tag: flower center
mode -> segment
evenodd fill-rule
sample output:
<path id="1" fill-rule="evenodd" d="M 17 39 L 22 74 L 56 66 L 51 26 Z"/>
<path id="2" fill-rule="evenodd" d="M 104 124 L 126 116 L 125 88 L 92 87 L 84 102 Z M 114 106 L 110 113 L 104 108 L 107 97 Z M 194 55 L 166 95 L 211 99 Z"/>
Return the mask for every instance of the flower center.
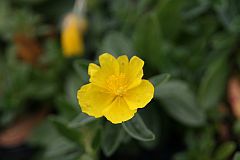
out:
<path id="1" fill-rule="evenodd" d="M 122 96 L 126 93 L 127 87 L 127 82 L 125 74 L 122 73 L 118 75 L 112 75 L 108 78 L 107 82 L 108 86 L 108 89 L 111 93 L 116 95 L 117 96 Z"/>

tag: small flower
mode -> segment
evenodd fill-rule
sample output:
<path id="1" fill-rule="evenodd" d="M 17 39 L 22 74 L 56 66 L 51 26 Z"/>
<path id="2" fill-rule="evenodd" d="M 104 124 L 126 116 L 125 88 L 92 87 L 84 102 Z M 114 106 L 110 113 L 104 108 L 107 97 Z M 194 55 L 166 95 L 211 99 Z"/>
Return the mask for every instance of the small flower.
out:
<path id="1" fill-rule="evenodd" d="M 152 84 L 147 80 L 142 79 L 143 75 L 143 69 L 144 61 L 134 55 L 129 62 L 127 55 L 119 56 L 117 59 L 108 53 L 103 53 L 99 58 L 100 67 L 94 63 L 89 64 L 88 73 L 90 76 L 90 83 L 81 87 L 78 91 L 77 96 L 80 105 L 83 112 L 88 114 L 88 115 L 96 117 L 96 118 L 104 116 L 110 121 L 115 124 L 123 122 L 128 120 L 132 118 L 137 111 L 138 108 L 143 108 L 150 102 L 153 97 L 154 93 L 154 88 Z"/>
<path id="2" fill-rule="evenodd" d="M 69 57 L 77 55 L 82 55 L 84 51 L 84 48 L 83 35 L 87 27 L 86 27 L 87 25 L 85 19 L 78 16 L 72 13 L 70 13 L 64 18 L 62 32 L 61 37 L 63 52 L 66 57 Z"/>

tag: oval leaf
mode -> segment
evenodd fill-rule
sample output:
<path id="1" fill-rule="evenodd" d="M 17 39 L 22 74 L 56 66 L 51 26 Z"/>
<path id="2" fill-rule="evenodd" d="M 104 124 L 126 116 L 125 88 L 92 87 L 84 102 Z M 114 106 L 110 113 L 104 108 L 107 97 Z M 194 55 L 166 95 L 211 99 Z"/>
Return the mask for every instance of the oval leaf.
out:
<path id="1" fill-rule="evenodd" d="M 83 113 L 81 113 L 71 121 L 68 125 L 70 127 L 71 127 L 75 128 L 80 127 L 89 123 L 95 120 L 96 120 L 96 118 L 89 116 Z"/>
<path id="2" fill-rule="evenodd" d="M 218 102 L 222 95 L 223 95 L 226 84 L 227 77 L 228 71 L 227 60 L 226 56 L 221 56 L 212 63 L 211 64 L 203 77 L 199 88 L 199 101 L 201 105 L 204 109 L 208 109 L 217 105 Z"/>
<path id="3" fill-rule="evenodd" d="M 101 147 L 103 151 L 106 156 L 111 156 L 116 150 L 119 146 L 122 141 L 122 140 L 124 137 L 124 130 L 118 125 L 113 125 L 109 123 L 107 123 L 107 124 L 104 128 L 102 135 L 101 143 Z"/>
<path id="4" fill-rule="evenodd" d="M 69 128 L 64 121 L 56 117 L 50 117 L 50 120 L 55 127 L 61 135 L 62 135 L 71 141 L 81 145 L 80 141 L 81 137 L 80 133 L 76 130 L 72 128 Z"/>
<path id="5" fill-rule="evenodd" d="M 87 70 L 88 72 L 88 66 L 90 62 L 91 61 L 80 59 L 82 60 L 78 60 L 74 61 L 73 66 L 75 70 L 80 77 L 83 82 L 86 83 L 87 83 L 89 78 L 88 74 Z"/>
<path id="6" fill-rule="evenodd" d="M 138 115 L 136 115 L 130 120 L 126 122 L 122 123 L 122 125 L 126 132 L 132 137 L 138 140 L 143 141 L 151 141 L 155 139 L 155 136 L 153 132 L 147 128 L 147 127 L 140 116 L 140 115 L 136 114 Z"/>
<path id="7" fill-rule="evenodd" d="M 236 152 L 238 153 L 235 153 L 233 160 L 240 160 L 240 152 Z"/>
<path id="8" fill-rule="evenodd" d="M 131 41 L 121 33 L 119 32 L 111 32 L 104 38 L 103 43 L 101 46 L 101 51 L 100 53 L 104 52 L 108 52 L 114 55 L 115 56 L 119 56 L 123 54 L 125 54 L 129 56 L 133 56 L 134 55 L 134 51 L 132 45 L 131 46 Z"/>
<path id="9" fill-rule="evenodd" d="M 218 147 L 216 152 L 215 157 L 214 159 L 217 160 L 225 160 L 229 158 L 232 154 L 236 148 L 237 147 L 235 143 L 230 141 L 228 142 L 227 142 Z"/>
<path id="10" fill-rule="evenodd" d="M 170 74 L 164 73 L 165 74 L 160 74 L 150 78 L 149 80 L 151 81 L 155 88 L 156 87 L 159 85 L 164 83 L 168 81 L 170 77 Z"/>
<path id="11" fill-rule="evenodd" d="M 173 80 L 175 81 L 170 81 L 161 85 L 157 86 L 155 90 L 155 98 L 160 101 L 163 105 L 164 109 L 168 112 L 168 114 L 178 121 L 187 125 L 192 126 L 199 126 L 204 124 L 205 120 L 205 115 L 202 109 L 197 105 L 195 97 L 191 91 L 188 87 L 187 84 L 182 81 L 181 81 Z"/>

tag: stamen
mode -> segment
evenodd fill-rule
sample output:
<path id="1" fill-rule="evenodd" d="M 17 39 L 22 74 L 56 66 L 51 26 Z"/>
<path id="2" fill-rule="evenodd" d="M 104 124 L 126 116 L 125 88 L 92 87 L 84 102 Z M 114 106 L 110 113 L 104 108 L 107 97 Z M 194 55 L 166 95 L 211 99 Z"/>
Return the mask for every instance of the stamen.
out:
<path id="1" fill-rule="evenodd" d="M 113 94 L 115 94 L 117 96 L 123 96 L 125 94 L 127 87 L 127 80 L 125 74 L 122 73 L 118 75 L 111 75 L 107 81 L 109 91 Z"/>

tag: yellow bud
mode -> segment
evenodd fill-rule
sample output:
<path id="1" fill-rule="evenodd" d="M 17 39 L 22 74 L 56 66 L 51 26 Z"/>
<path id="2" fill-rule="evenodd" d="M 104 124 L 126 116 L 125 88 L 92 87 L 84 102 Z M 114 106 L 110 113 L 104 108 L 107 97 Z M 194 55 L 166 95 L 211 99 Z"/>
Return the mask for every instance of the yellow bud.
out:
<path id="1" fill-rule="evenodd" d="M 62 30 L 61 39 L 64 56 L 69 57 L 77 55 L 82 55 L 84 51 L 84 31 L 86 30 L 87 26 L 85 19 L 77 17 L 75 14 L 71 13 L 72 14 L 69 14 L 64 18 Z"/>

